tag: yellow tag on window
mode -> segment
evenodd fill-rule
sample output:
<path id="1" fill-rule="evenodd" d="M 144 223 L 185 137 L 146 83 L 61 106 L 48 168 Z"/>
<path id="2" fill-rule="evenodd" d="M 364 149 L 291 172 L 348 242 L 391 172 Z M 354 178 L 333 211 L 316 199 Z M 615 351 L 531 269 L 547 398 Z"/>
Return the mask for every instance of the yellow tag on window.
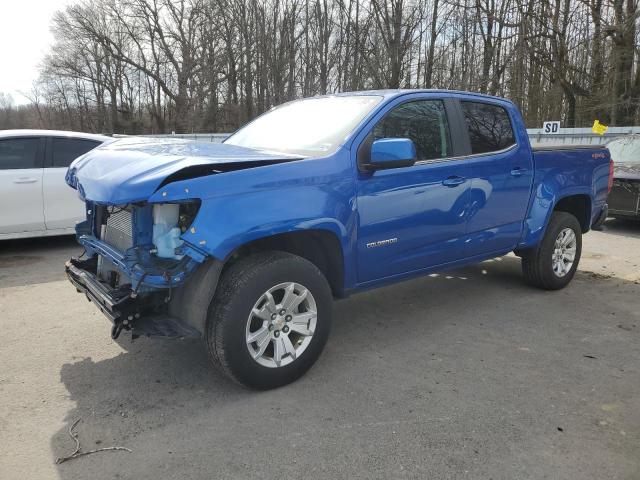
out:
<path id="1" fill-rule="evenodd" d="M 602 124 L 597 120 L 595 120 L 592 127 L 592 132 L 599 135 L 604 135 L 608 129 L 608 126 Z"/>

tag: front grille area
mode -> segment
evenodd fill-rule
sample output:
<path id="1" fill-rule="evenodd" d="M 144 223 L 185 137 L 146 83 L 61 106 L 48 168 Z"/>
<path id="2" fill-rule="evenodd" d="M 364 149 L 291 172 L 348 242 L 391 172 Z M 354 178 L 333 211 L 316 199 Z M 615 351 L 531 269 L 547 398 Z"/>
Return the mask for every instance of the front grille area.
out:
<path id="1" fill-rule="evenodd" d="M 108 210 L 108 216 L 104 227 L 102 239 L 104 242 L 122 251 L 129 249 L 133 246 L 132 219 L 132 212 L 130 208 L 120 208 L 116 207 Z"/>

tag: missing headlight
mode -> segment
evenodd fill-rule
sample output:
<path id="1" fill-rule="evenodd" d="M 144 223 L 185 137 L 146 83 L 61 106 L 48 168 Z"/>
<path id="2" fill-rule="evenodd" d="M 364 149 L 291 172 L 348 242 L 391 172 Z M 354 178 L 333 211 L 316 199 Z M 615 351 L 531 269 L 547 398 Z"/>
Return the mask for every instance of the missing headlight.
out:
<path id="1" fill-rule="evenodd" d="M 183 234 L 188 230 L 196 216 L 198 211 L 200 207 L 200 201 L 192 201 L 192 202 L 179 203 L 179 215 L 178 226 Z"/>
<path id="2" fill-rule="evenodd" d="M 199 202 L 186 202 L 184 203 L 173 203 L 157 204 L 153 206 L 153 243 L 156 248 L 156 255 L 161 258 L 181 259 L 182 255 L 178 253 L 177 249 L 181 246 L 183 242 L 180 236 L 187 231 L 194 219 L 200 206 Z"/>

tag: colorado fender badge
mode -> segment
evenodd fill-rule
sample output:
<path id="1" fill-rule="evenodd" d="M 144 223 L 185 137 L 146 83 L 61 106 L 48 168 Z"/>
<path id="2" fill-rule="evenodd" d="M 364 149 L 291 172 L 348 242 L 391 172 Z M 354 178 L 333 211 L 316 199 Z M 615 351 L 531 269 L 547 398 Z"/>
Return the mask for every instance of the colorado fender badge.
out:
<path id="1" fill-rule="evenodd" d="M 391 239 L 380 240 L 375 242 L 370 242 L 366 244 L 366 248 L 374 248 L 386 246 L 397 243 L 399 239 L 395 238 L 391 238 Z"/>

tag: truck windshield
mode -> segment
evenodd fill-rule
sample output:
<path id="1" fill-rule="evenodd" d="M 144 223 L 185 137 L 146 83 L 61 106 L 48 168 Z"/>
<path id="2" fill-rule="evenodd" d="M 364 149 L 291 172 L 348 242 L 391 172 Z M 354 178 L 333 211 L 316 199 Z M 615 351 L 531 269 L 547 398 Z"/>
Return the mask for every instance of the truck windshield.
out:
<path id="1" fill-rule="evenodd" d="M 608 143 L 607 147 L 611 153 L 611 157 L 615 163 L 629 163 L 640 164 L 640 135 L 631 135 L 619 138 Z"/>
<path id="2" fill-rule="evenodd" d="M 239 130 L 226 140 L 224 143 L 241 146 L 297 154 L 305 156 L 323 156 L 335 151 L 362 119 L 382 100 L 382 96 L 364 95 L 354 95 L 350 96 L 331 96 L 305 99 L 288 103 L 275 108 L 259 117 Z"/>

